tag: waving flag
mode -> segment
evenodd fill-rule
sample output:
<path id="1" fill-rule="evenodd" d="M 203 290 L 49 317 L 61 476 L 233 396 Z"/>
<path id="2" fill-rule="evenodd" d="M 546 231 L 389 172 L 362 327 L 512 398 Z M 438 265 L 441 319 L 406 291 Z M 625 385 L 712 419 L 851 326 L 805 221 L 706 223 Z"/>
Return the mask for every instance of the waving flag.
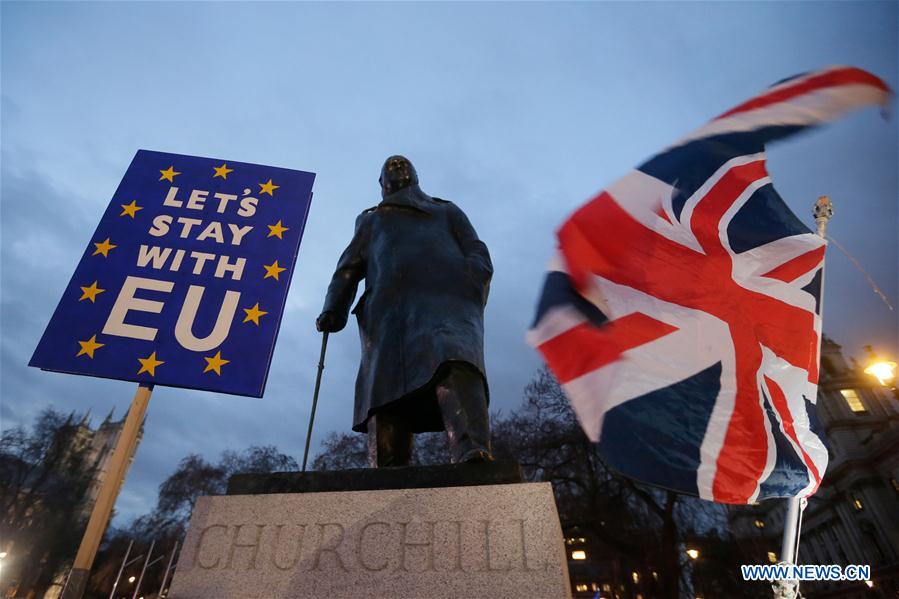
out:
<path id="1" fill-rule="evenodd" d="M 612 467 L 637 480 L 720 502 L 746 503 L 766 498 L 810 495 L 818 488 L 828 460 L 815 415 L 821 323 L 821 286 L 825 243 L 792 213 L 774 189 L 766 169 L 765 144 L 834 119 L 854 108 L 886 102 L 890 90 L 882 80 L 858 68 L 835 67 L 785 80 L 708 123 L 626 175 L 575 212 L 558 231 L 559 251 L 551 266 L 528 341 L 539 350 L 564 389 L 586 433 Z"/>

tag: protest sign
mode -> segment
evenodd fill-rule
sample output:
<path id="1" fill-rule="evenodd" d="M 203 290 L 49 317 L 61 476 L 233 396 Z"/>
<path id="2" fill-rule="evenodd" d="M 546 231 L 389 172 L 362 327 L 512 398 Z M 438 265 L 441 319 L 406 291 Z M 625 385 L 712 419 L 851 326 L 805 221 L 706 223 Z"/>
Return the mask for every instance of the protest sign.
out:
<path id="1" fill-rule="evenodd" d="M 314 173 L 231 161 L 140 150 L 135 156 L 94 233 L 29 364 L 54 371 L 258 397 L 262 396 L 312 195 Z"/>

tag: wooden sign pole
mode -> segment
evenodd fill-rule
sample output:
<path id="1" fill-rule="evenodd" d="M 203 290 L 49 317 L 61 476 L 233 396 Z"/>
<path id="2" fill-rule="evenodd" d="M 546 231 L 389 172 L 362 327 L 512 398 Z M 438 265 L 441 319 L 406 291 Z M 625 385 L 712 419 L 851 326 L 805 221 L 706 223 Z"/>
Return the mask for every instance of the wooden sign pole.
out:
<path id="1" fill-rule="evenodd" d="M 138 442 L 138 434 L 146 413 L 153 388 L 152 384 L 140 383 L 132 402 L 122 430 L 111 458 L 72 568 L 60 599 L 81 599 L 84 593 L 92 566 L 101 540 L 105 532 L 114 506 Z"/>

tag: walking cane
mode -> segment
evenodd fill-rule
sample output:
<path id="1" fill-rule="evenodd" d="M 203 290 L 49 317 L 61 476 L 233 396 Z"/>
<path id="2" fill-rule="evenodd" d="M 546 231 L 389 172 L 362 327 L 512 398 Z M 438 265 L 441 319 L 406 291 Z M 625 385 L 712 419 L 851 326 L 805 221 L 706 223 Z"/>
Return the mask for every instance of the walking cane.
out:
<path id="1" fill-rule="evenodd" d="M 302 472 L 306 471 L 307 462 L 312 433 L 315 414 L 318 398 L 321 380 L 324 367 L 324 358 L 326 350 L 329 333 L 325 331 L 322 338 L 322 344 L 317 376 L 314 389 L 313 400 L 306 440 L 302 468 Z"/>

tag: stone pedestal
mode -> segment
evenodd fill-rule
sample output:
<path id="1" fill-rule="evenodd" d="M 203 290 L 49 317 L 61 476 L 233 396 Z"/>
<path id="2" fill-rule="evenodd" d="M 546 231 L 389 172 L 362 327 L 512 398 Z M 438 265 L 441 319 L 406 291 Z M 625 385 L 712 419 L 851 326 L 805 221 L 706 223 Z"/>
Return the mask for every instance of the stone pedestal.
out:
<path id="1" fill-rule="evenodd" d="M 570 597 L 564 542 L 550 484 L 546 483 L 522 483 L 416 488 L 235 495 L 200 498 L 195 507 L 169 595 L 171 599 L 231 598 L 286 599 L 314 597 L 471 598 Z M 353 472 L 278 475 L 230 481 L 230 493 L 251 490 L 263 493 L 291 481 L 294 487 L 327 487 L 335 476 L 347 476 Z M 406 482 L 423 477 L 419 468 L 392 469 L 383 476 L 394 477 L 402 470 L 410 471 Z M 378 486 L 376 471 L 366 470 L 367 487 Z M 469 479 L 460 468 L 457 484 Z"/>

